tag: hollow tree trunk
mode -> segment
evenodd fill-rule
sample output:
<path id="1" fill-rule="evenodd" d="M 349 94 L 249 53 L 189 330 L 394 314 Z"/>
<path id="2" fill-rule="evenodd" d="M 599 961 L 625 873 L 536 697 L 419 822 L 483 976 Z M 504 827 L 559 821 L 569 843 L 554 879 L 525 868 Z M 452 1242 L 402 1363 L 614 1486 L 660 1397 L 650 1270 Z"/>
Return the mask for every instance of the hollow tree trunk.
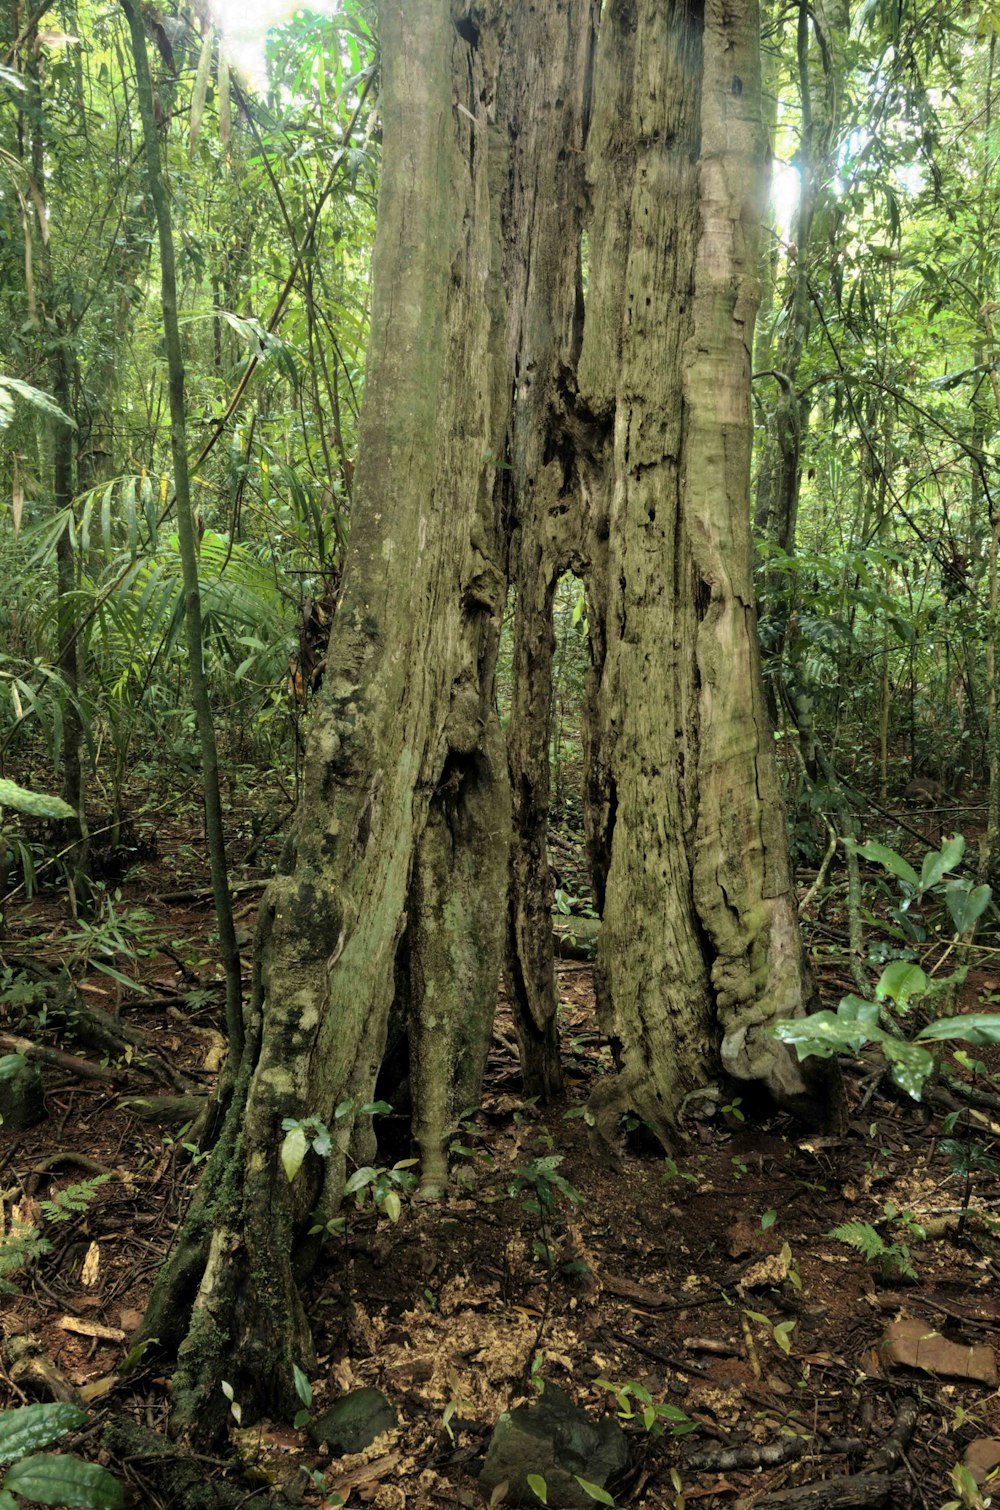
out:
<path id="1" fill-rule="evenodd" d="M 594 424 L 608 427 L 609 443 L 590 475 L 597 503 L 589 584 L 594 658 L 588 748 L 589 833 L 604 913 L 598 971 L 599 1006 L 619 1067 L 593 1098 L 600 1129 L 611 1140 L 619 1113 L 630 1107 L 667 1143 L 681 1120 L 685 1095 L 711 1078 L 713 1066 L 740 1080 L 762 1081 L 781 1102 L 808 1111 L 802 1068 L 764 1032 L 771 1019 L 801 1012 L 811 993 L 799 941 L 771 736 L 764 707 L 752 589 L 749 526 L 749 361 L 756 301 L 757 237 L 763 186 L 755 0 L 708 0 L 706 6 L 657 0 L 609 0 L 602 19 L 588 156 L 592 204 L 590 278 L 579 389 Z"/>
<path id="2" fill-rule="evenodd" d="M 508 234 L 504 269 L 508 303 L 508 362 L 513 404 L 509 442 L 511 524 L 511 577 L 516 586 L 513 644 L 513 694 L 507 736 L 513 814 L 513 833 L 508 901 L 507 978 L 527 1095 L 550 1096 L 563 1084 L 557 1034 L 547 835 L 550 807 L 550 748 L 552 729 L 553 601 L 557 580 L 579 554 L 580 526 L 579 490 L 564 425 L 562 384 L 578 353 L 581 320 L 580 247 L 584 201 L 584 151 L 590 104 L 590 74 L 599 7 L 594 0 L 568 0 L 567 5 L 540 6 L 538 16 L 521 16 L 521 28 L 535 27 L 528 45 L 517 50 L 524 67 L 506 71 L 500 106 L 511 141 L 510 170 L 503 211 Z M 538 101 L 551 102 L 553 108 L 539 110 Z"/>
<path id="3" fill-rule="evenodd" d="M 477 1096 L 499 972 L 509 828 L 507 772 L 494 704 L 494 669 L 507 580 L 492 496 L 507 420 L 498 214 L 494 213 L 506 158 L 491 122 L 498 48 L 495 34 L 448 0 L 386 0 L 382 8 L 384 162 L 373 273 L 374 299 L 354 516 L 323 686 L 310 732 L 301 801 L 280 870 L 261 904 L 244 1054 L 231 1111 L 179 1241 L 177 1255 L 154 1294 L 143 1330 L 167 1340 L 195 1301 L 175 1380 L 175 1425 L 201 1434 L 212 1428 L 223 1367 L 246 1409 L 293 1407 L 292 1364 L 309 1359 L 311 1340 L 296 1285 L 305 1227 L 338 1207 L 347 1169 L 375 1154 L 371 1121 L 359 1109 L 371 1099 L 385 1051 L 399 960 L 405 968 L 413 1118 L 428 1194 L 440 1187 L 452 1116 Z M 335 1124 L 336 1149 L 324 1164 L 311 1153 L 292 1185 L 278 1163 L 283 1118 L 317 1116 L 334 1129 L 334 1108 L 347 1099 L 353 1108 Z"/>

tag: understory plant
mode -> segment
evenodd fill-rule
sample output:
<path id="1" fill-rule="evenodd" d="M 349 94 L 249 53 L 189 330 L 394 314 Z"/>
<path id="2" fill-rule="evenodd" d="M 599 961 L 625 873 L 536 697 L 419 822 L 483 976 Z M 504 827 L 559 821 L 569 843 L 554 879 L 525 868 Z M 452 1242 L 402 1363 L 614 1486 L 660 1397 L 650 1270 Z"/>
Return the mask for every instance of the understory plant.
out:
<path id="1" fill-rule="evenodd" d="M 125 1500 L 121 1485 L 105 1468 L 71 1453 L 45 1453 L 37 1450 L 55 1442 L 87 1421 L 87 1415 L 74 1404 L 56 1402 L 31 1404 L 0 1412 L 0 1470 L 4 1471 L 0 1485 L 0 1510 L 17 1510 L 19 1500 L 50 1506 L 71 1506 L 86 1510 L 123 1510 Z"/>
<path id="2" fill-rule="evenodd" d="M 977 1047 L 1000 1043 L 1000 1013 L 982 1013 L 934 1018 L 910 1038 L 903 1035 L 902 1021 L 918 1001 L 926 1007 L 943 999 L 952 999 L 968 972 L 963 964 L 945 976 L 930 977 L 918 963 L 897 958 L 883 970 L 871 1001 L 852 994 L 841 999 L 836 1011 L 824 1010 L 802 1018 L 779 1021 L 769 1030 L 782 1041 L 793 1045 L 800 1061 L 812 1057 L 828 1058 L 847 1050 L 857 1056 L 866 1045 L 873 1044 L 884 1055 L 896 1084 L 919 1101 L 926 1081 L 939 1073 L 939 1044 L 957 1040 Z M 922 907 L 949 918 L 955 931 L 944 957 L 961 942 L 971 943 L 977 926 L 992 898 L 991 888 L 960 876 L 944 879 L 959 866 L 966 846 L 963 836 L 957 834 L 924 856 L 919 875 L 901 855 L 877 842 L 853 846 L 858 854 L 883 866 L 897 880 L 902 899 L 892 913 L 901 937 L 920 942 L 925 936 L 918 910 Z"/>

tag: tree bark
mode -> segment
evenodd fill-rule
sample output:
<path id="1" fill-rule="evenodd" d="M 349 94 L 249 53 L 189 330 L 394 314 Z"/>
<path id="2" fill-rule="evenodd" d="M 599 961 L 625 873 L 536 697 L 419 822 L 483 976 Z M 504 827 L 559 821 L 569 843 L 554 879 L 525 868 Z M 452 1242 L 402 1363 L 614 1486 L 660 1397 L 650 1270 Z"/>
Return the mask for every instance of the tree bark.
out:
<path id="1" fill-rule="evenodd" d="M 580 491 L 565 422 L 563 386 L 578 354 L 582 320 L 581 237 L 585 199 L 584 152 L 589 116 L 592 60 L 599 10 L 595 0 L 571 0 L 567 4 L 522 11 L 512 22 L 509 45 L 524 65 L 506 72 L 501 93 L 502 117 L 511 141 L 510 169 L 503 209 L 506 228 L 505 285 L 508 298 L 508 364 L 513 403 L 509 439 L 511 538 L 511 577 L 516 585 L 513 638 L 513 693 L 506 737 L 514 817 L 508 903 L 507 981 L 527 1094 L 547 1098 L 562 1088 L 551 922 L 552 894 L 547 845 L 550 804 L 550 748 L 552 732 L 553 600 L 558 577 L 580 556 Z"/>
<path id="2" fill-rule="evenodd" d="M 291 1366 L 310 1357 L 309 1331 L 297 1289 L 305 1229 L 338 1209 L 348 1168 L 376 1157 L 369 1103 L 386 1050 L 398 974 L 403 976 L 410 1091 L 427 1195 L 440 1188 L 453 1116 L 477 1097 L 496 996 L 509 832 L 507 773 L 494 702 L 494 669 L 507 580 L 492 494 L 507 421 L 497 201 L 507 162 L 492 121 L 498 48 L 497 33 L 446 0 L 387 0 L 382 8 L 384 164 L 373 272 L 373 312 L 353 522 L 323 685 L 310 731 L 301 801 L 279 875 L 265 894 L 258 922 L 253 996 L 247 1010 L 246 1049 L 233 1105 L 169 1267 L 155 1291 L 143 1330 L 164 1338 L 195 1304 L 175 1381 L 175 1425 L 202 1435 L 218 1423 L 220 1372 L 232 1383 L 245 1410 L 295 1406 Z M 336 1134 L 336 1148 L 324 1165 L 312 1153 L 291 1185 L 279 1164 L 283 1119 L 319 1116 Z"/>
<path id="3" fill-rule="evenodd" d="M 709 0 L 705 6 L 612 0 L 602 20 L 588 157 L 591 198 L 591 273 L 580 374 L 581 401 L 610 438 L 591 479 L 595 498 L 590 596 L 594 674 L 591 688 L 588 797 L 590 843 L 604 919 L 598 958 L 598 1005 L 619 1070 L 593 1097 L 600 1132 L 612 1142 L 620 1113 L 634 1109 L 666 1144 L 674 1136 L 685 1096 L 721 1070 L 738 1080 L 762 1082 L 780 1102 L 808 1113 L 810 1093 L 800 1065 L 765 1033 L 770 1020 L 801 1013 L 812 994 L 800 947 L 770 728 L 764 707 L 751 576 L 749 521 L 749 364 L 757 291 L 757 237 L 763 190 L 756 4 Z"/>
<path id="4" fill-rule="evenodd" d="M 171 424 L 170 439 L 177 526 L 184 590 L 184 621 L 191 699 L 198 730 L 206 832 L 214 903 L 226 986 L 226 1022 L 230 1061 L 223 1079 L 223 1100 L 228 1093 L 243 1049 L 242 978 L 229 884 L 213 711 L 204 660 L 197 540 L 191 496 L 186 434 L 185 376 L 179 324 L 174 247 L 170 205 L 164 181 L 143 22 L 133 0 L 122 0 L 129 23 L 150 192 L 157 226 L 161 274 L 161 307 L 167 364 Z"/>

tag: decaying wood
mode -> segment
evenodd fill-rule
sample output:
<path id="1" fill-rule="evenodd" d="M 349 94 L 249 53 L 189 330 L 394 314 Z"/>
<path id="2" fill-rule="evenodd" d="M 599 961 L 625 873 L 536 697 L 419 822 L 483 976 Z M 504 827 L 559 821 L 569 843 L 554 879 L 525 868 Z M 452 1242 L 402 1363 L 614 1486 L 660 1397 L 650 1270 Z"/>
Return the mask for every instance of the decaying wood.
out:
<path id="1" fill-rule="evenodd" d="M 868 1457 L 863 1471 L 841 1477 L 821 1480 L 739 1503 L 738 1509 L 752 1505 L 755 1510 L 865 1510 L 869 1506 L 876 1510 L 887 1503 L 894 1494 L 905 1500 L 906 1472 L 897 1470 L 914 1431 L 919 1415 L 919 1402 L 908 1395 L 899 1403 L 890 1432 Z"/>
<path id="2" fill-rule="evenodd" d="M 17 1035 L 0 1033 L 0 1049 L 10 1053 L 18 1053 L 37 1062 L 54 1066 L 74 1074 L 80 1078 L 115 1085 L 122 1084 L 125 1078 L 121 1072 L 109 1068 L 44 1045 L 40 1045 Z"/>
<path id="3" fill-rule="evenodd" d="M 904 1473 L 873 1473 L 869 1472 L 816 1482 L 751 1499 L 737 1501 L 736 1510 L 781 1510 L 880 1510 L 896 1495 L 900 1496 L 899 1503 L 908 1503 L 904 1491 L 908 1476 Z"/>

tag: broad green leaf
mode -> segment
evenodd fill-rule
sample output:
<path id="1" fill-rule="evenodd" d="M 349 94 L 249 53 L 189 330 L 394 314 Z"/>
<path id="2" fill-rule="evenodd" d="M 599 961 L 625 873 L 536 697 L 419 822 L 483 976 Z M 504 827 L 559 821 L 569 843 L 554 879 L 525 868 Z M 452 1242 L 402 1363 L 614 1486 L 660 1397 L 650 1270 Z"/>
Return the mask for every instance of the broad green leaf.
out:
<path id="1" fill-rule="evenodd" d="M 376 1170 L 369 1166 L 364 1166 L 354 1171 L 346 1183 L 343 1195 L 348 1196 L 355 1193 L 359 1190 L 375 1181 L 376 1177 Z"/>
<path id="2" fill-rule="evenodd" d="M 57 796 L 29 791 L 8 779 L 0 777 L 0 808 L 7 807 L 36 818 L 57 819 L 72 818 L 76 816 L 75 811 L 70 805 Z"/>
<path id="3" fill-rule="evenodd" d="M 961 878 L 949 883 L 945 890 L 945 899 L 956 930 L 961 935 L 972 929 L 985 910 L 991 899 L 992 893 L 991 888 L 987 885 L 972 886 L 968 880 Z"/>
<path id="4" fill-rule="evenodd" d="M 4 1489 L 0 1488 L 0 1510 L 20 1510 L 16 1502 L 11 1494 Z M 4 71 L 0 68 L 0 75 Z"/>
<path id="5" fill-rule="evenodd" d="M 547 1492 L 547 1487 L 545 1479 L 541 1475 L 535 1474 L 527 1474 L 526 1479 L 528 1486 L 536 1496 L 540 1500 L 542 1504 L 548 1505 Z"/>
<path id="6" fill-rule="evenodd" d="M 876 995 L 880 1001 L 887 997 L 893 1000 L 900 1009 L 905 1011 L 912 995 L 919 995 L 927 990 L 928 982 L 926 974 L 919 966 L 909 962 L 897 960 L 888 965 L 882 974 L 876 988 Z"/>
<path id="7" fill-rule="evenodd" d="M 956 834 L 942 844 L 940 851 L 944 861 L 944 871 L 946 872 L 954 869 L 962 859 L 965 849 L 965 837 L 961 834 Z"/>
<path id="8" fill-rule="evenodd" d="M 86 1462 L 72 1455 L 39 1454 L 16 1463 L 6 1474 L 3 1488 L 44 1505 L 64 1507 L 75 1510 L 124 1510 L 125 1501 L 121 1486 L 106 1469 L 97 1464 Z"/>
<path id="9" fill-rule="evenodd" d="M 393 1223 L 398 1222 L 401 1212 L 401 1201 L 399 1195 L 396 1191 L 390 1190 L 385 1196 L 382 1203 L 383 1209 Z"/>
<path id="10" fill-rule="evenodd" d="M 970 1014 L 961 1016 L 940 1019 L 930 1024 L 917 1035 L 919 1040 L 959 1040 L 980 1046 L 1000 1043 L 1000 1014 Z"/>
<path id="11" fill-rule="evenodd" d="M 777 1212 L 773 1209 L 769 1209 L 763 1213 L 760 1224 L 761 1230 L 766 1231 L 775 1223 L 777 1216 Z"/>
<path id="12" fill-rule="evenodd" d="M 892 874 L 905 881 L 915 889 L 919 889 L 920 881 L 915 871 L 903 857 L 888 847 L 876 841 L 872 841 L 859 845 L 848 839 L 844 839 L 845 847 L 852 849 L 859 855 L 881 865 Z"/>
<path id="13" fill-rule="evenodd" d="M 938 883 L 946 872 L 954 869 L 961 859 L 965 848 L 964 836 L 956 835 L 943 843 L 939 851 L 930 851 L 925 854 L 921 869 L 920 886 L 922 891 L 926 891 Z"/>
<path id="14" fill-rule="evenodd" d="M 775 1038 L 794 1045 L 799 1061 L 811 1057 L 831 1057 L 844 1048 L 855 1048 L 857 1033 L 830 1011 L 823 1011 L 804 1018 L 778 1021 L 770 1030 Z"/>
<path id="15" fill-rule="evenodd" d="M 18 1052 L 0 1056 L 0 1081 L 12 1079 L 17 1076 L 27 1063 L 26 1057 Z M 0 1414 L 0 1443 L 2 1443 L 2 1426 L 4 1417 Z"/>
<path id="16" fill-rule="evenodd" d="M 23 1458 L 37 1449 L 50 1444 L 69 1431 L 84 1424 L 88 1417 L 75 1405 L 58 1402 L 50 1403 L 32 1404 L 0 1412 L 0 1464 Z"/>
<path id="17" fill-rule="evenodd" d="M 775 1325 L 773 1329 L 774 1340 L 779 1347 L 786 1355 L 790 1355 L 791 1349 L 790 1335 L 797 1323 L 793 1319 Z"/>
<path id="18" fill-rule="evenodd" d="M 662 1404 L 657 1407 L 657 1413 L 661 1418 L 678 1423 L 686 1423 L 691 1419 L 686 1412 L 675 1406 L 667 1404 Z"/>
<path id="19" fill-rule="evenodd" d="M 308 1146 L 308 1140 L 305 1132 L 301 1126 L 295 1126 L 287 1132 L 281 1146 L 280 1156 L 283 1169 L 289 1182 L 294 1180 L 303 1162 Z"/>
<path id="20" fill-rule="evenodd" d="M 858 1029 L 867 1036 L 878 1029 L 879 1011 L 877 1004 L 851 994 L 842 999 L 838 1005 L 837 1016 L 844 1023 L 857 1025 Z"/>
<path id="21" fill-rule="evenodd" d="M 21 398 L 49 417 L 57 420 L 73 429 L 77 428 L 75 422 L 44 392 L 24 381 L 6 376 L 0 375 L 0 393 L 7 391 Z"/>
<path id="22" fill-rule="evenodd" d="M 614 1506 L 615 1502 L 612 1496 L 600 1486 L 584 1479 L 578 1475 L 574 1475 L 575 1480 L 586 1495 L 600 1504 L 608 1506 Z"/>
<path id="23" fill-rule="evenodd" d="M 888 1034 L 881 1034 L 879 1040 L 886 1058 L 891 1063 L 893 1080 L 915 1100 L 920 1100 L 924 1083 L 934 1069 L 934 1059 L 930 1052 L 916 1043 L 907 1043 Z"/>

